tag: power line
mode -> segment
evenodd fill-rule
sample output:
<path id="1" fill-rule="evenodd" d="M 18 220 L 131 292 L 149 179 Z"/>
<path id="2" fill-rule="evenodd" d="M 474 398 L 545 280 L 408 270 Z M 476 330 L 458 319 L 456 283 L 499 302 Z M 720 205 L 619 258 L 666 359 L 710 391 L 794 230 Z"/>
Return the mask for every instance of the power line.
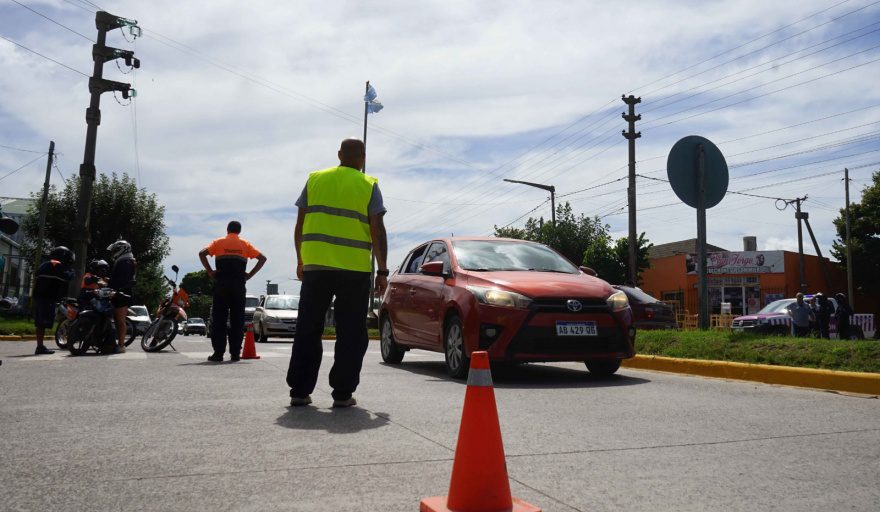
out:
<path id="1" fill-rule="evenodd" d="M 43 158 L 44 155 L 41 154 L 30 161 L 19 167 L 15 169 L 0 177 L 0 181 L 14 174 L 40 159 Z"/>
<path id="2" fill-rule="evenodd" d="M 501 227 L 504 228 L 508 227 L 520 220 L 526 216 L 536 211 L 549 202 L 550 202 L 550 199 L 547 199 L 531 210 L 510 222 Z"/>
<path id="3" fill-rule="evenodd" d="M 65 25 L 53 19 L 46 15 L 39 12 L 24 4 L 23 4 L 16 0 L 11 0 L 12 2 L 53 23 L 85 39 L 94 43 L 95 40 Z"/>
<path id="4" fill-rule="evenodd" d="M 0 145 L 0 148 L 25 152 L 42 154 L 46 154 L 46 151 L 40 151 L 21 148 L 10 146 L 4 145 Z"/>
<path id="5" fill-rule="evenodd" d="M 52 62 L 69 70 L 77 73 L 83 76 L 88 78 L 89 75 L 60 62 L 21 44 L 2 35 L 0 35 L 0 39 L 1 38 L 11 43 L 24 49 L 41 57 Z"/>

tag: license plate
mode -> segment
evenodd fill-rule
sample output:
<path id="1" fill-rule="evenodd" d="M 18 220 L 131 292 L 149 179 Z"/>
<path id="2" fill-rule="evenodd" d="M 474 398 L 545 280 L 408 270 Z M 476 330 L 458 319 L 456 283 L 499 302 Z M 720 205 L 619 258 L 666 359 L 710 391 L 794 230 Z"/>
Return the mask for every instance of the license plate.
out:
<path id="1" fill-rule="evenodd" d="M 556 331 L 558 336 L 597 336 L 598 334 L 595 322 L 589 321 L 591 322 L 556 322 Z"/>

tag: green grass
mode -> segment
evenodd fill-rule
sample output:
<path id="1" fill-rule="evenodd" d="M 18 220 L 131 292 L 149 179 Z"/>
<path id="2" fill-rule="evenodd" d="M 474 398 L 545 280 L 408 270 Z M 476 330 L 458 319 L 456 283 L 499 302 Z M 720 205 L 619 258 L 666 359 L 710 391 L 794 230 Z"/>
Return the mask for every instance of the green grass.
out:
<path id="1" fill-rule="evenodd" d="M 335 336 L 336 334 L 335 328 L 331 327 L 325 327 L 324 332 L 324 336 Z M 368 333 L 371 338 L 379 338 L 379 329 L 368 328 Z"/>
<path id="2" fill-rule="evenodd" d="M 639 331 L 636 341 L 636 350 L 638 354 L 710 360 L 721 360 L 751 363 L 851 371 L 880 373 L 880 340 L 830 340 L 811 338 L 799 338 L 779 336 L 764 336 L 723 331 Z"/>
<path id="3" fill-rule="evenodd" d="M 0 335 L 35 335 L 35 327 L 31 318 L 14 318 L 0 317 Z M 54 330 L 50 331 L 54 333 Z"/>

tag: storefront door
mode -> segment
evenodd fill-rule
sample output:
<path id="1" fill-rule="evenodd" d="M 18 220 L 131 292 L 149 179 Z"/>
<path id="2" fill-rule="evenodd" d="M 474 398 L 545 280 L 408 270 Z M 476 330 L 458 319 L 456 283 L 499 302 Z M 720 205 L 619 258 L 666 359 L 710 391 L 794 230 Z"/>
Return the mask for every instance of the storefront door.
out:
<path id="1" fill-rule="evenodd" d="M 735 315 L 741 315 L 745 314 L 744 303 L 744 290 L 742 286 L 731 287 L 729 286 L 724 286 L 723 302 L 731 303 L 731 313 Z"/>

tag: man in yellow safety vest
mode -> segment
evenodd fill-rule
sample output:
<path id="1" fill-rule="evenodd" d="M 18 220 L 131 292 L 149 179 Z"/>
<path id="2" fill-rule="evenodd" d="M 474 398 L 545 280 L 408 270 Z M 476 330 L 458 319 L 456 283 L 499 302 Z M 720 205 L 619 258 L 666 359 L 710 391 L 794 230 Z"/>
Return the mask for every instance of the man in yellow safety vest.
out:
<path id="1" fill-rule="evenodd" d="M 329 375 L 334 407 L 347 407 L 357 404 L 352 394 L 357 388 L 362 363 L 368 344 L 366 320 L 368 311 L 372 256 L 376 258 L 377 268 L 375 286 L 379 293 L 387 286 L 387 237 L 383 221 L 386 212 L 377 179 L 361 172 L 365 162 L 365 145 L 360 139 L 347 139 L 342 141 L 338 154 L 340 166 L 310 173 L 307 183 L 296 203 L 299 208 L 295 232 L 295 243 L 298 262 L 297 277 L 302 281 L 296 333 L 287 378 L 292 406 L 303 406 L 312 403 L 310 395 L 316 386 L 323 349 L 321 338 L 326 312 L 333 300 L 337 338 L 335 346 L 334 363 Z"/>

